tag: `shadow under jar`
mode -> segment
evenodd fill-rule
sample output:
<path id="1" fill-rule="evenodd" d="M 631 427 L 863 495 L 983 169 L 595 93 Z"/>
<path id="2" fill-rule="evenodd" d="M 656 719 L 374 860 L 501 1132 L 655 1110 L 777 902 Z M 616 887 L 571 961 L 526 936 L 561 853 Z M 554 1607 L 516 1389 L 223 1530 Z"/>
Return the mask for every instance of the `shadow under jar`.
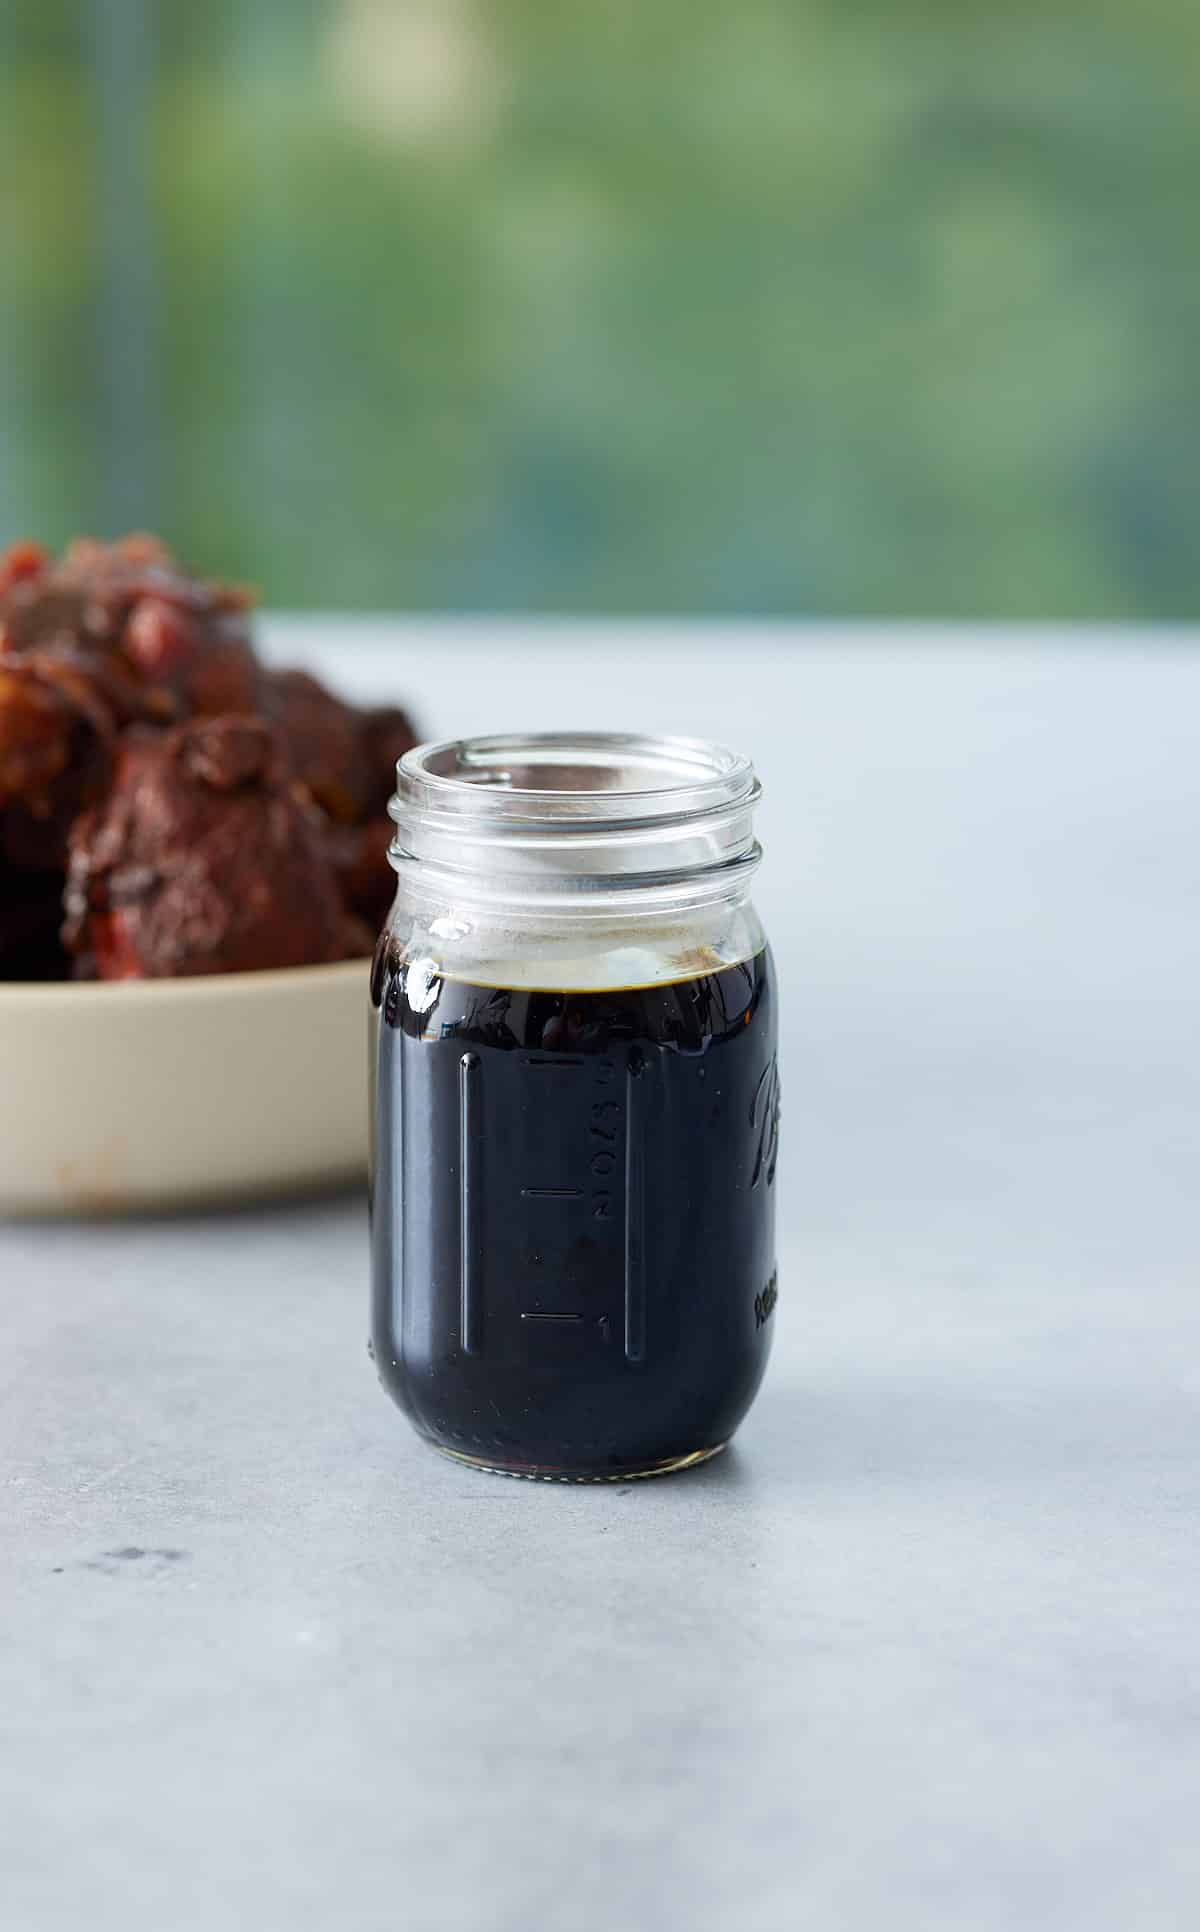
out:
<path id="1" fill-rule="evenodd" d="M 383 1385 L 434 1447 L 481 1468 L 548 1480 L 616 1481 L 684 1468 L 723 1448 L 749 1407 L 764 1371 L 776 1298 L 774 1202 L 779 1109 L 775 975 L 748 889 L 761 855 L 751 825 L 760 787 L 747 760 L 713 745 L 681 739 L 575 733 L 466 740 L 418 748 L 401 759 L 392 807 L 397 896 L 373 965 L 372 1350 Z"/>

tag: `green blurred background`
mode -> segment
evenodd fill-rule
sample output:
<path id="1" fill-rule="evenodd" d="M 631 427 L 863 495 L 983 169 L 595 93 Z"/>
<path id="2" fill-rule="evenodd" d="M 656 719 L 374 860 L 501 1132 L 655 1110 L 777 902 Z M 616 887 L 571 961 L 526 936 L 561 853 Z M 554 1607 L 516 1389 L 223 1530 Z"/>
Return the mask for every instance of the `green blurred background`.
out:
<path id="1" fill-rule="evenodd" d="M 1124 618 L 1191 618 L 1200 604 L 1194 528 L 1200 403 L 1200 10 L 1192 0 L 1010 0 L 1004 9 L 963 0 L 592 0 L 14 0 L 0 0 L 0 537 L 157 527 L 197 564 L 255 580 L 273 605 L 458 609 Z"/>

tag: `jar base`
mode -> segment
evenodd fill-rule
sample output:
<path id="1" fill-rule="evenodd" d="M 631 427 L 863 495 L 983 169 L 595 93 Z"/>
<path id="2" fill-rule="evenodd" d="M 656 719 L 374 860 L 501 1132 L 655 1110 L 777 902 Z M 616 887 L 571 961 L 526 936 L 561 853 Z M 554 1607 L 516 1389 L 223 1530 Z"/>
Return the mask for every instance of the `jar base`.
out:
<path id="1" fill-rule="evenodd" d="M 610 1473 L 579 1473 L 536 1465 L 526 1466 L 504 1464 L 457 1450 L 425 1437 L 428 1444 L 446 1458 L 480 1472 L 532 1481 L 553 1482 L 574 1485 L 610 1485 L 668 1475 L 695 1467 L 713 1458 L 726 1448 L 726 1442 L 663 1459 L 643 1466 L 632 1467 Z"/>

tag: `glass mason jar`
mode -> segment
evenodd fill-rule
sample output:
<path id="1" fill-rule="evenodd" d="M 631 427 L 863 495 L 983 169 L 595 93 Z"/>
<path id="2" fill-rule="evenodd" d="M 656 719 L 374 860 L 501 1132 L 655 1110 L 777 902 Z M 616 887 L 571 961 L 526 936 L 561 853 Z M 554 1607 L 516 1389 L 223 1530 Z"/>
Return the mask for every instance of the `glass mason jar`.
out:
<path id="1" fill-rule="evenodd" d="M 775 974 L 748 891 L 761 855 L 751 825 L 760 787 L 747 759 L 695 740 L 581 733 L 463 740 L 418 748 L 401 759 L 392 811 L 398 892 L 373 965 L 372 1350 L 383 1385 L 433 1446 L 477 1467 L 543 1479 L 617 1480 L 680 1469 L 720 1450 L 745 1414 L 763 1376 L 775 1307 L 774 1186 L 779 1117 Z"/>

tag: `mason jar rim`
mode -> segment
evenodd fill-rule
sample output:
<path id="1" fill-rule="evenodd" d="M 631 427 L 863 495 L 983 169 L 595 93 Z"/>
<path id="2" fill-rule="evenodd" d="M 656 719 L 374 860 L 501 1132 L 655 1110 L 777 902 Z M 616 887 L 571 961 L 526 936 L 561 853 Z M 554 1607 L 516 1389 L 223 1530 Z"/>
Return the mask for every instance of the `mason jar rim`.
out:
<path id="1" fill-rule="evenodd" d="M 415 747 L 400 758 L 390 814 L 398 823 L 412 810 L 490 820 L 497 826 L 517 822 L 542 829 L 617 826 L 686 820 L 737 805 L 752 807 L 760 789 L 750 759 L 721 745 L 686 736 L 585 731 L 498 734 L 443 740 Z"/>
<path id="2" fill-rule="evenodd" d="M 604 899 L 649 907 L 660 898 L 680 905 L 742 893 L 761 856 L 752 825 L 761 787 L 747 757 L 695 738 L 587 731 L 510 734 L 448 740 L 414 748 L 398 762 L 396 792 L 388 808 L 396 830 L 387 856 L 409 889 L 498 903 L 600 905 Z"/>

